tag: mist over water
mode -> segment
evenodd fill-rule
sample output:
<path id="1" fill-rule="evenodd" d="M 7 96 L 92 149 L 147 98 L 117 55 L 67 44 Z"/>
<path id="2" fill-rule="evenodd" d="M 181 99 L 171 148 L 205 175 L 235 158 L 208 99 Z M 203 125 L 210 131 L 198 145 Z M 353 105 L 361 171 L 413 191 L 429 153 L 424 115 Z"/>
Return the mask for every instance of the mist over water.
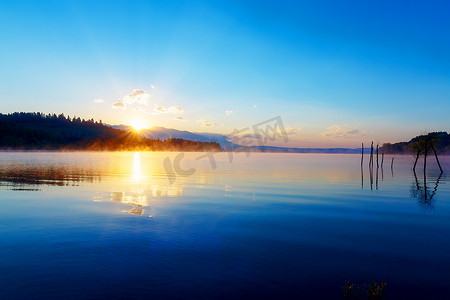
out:
<path id="1" fill-rule="evenodd" d="M 263 153 L 213 153 L 213 161 L 203 153 L 186 153 L 180 164 L 181 170 L 195 170 L 188 175 L 166 170 L 164 161 L 174 162 L 178 153 L 144 152 L 0 152 L 0 298 L 87 298 L 110 297 L 229 298 L 244 297 L 321 298 L 326 299 L 343 297 L 341 288 L 346 280 L 362 283 L 387 280 L 386 292 L 389 298 L 432 298 L 449 292 L 450 266 L 450 190 L 448 182 L 449 157 L 442 157 L 443 175 L 430 159 L 425 175 L 420 164 L 415 175 L 412 170 L 413 157 L 396 155 L 392 170 L 390 164 L 391 156 L 386 155 L 383 167 L 370 172 L 366 156 L 361 170 L 360 155 L 344 154 L 285 154 Z"/>

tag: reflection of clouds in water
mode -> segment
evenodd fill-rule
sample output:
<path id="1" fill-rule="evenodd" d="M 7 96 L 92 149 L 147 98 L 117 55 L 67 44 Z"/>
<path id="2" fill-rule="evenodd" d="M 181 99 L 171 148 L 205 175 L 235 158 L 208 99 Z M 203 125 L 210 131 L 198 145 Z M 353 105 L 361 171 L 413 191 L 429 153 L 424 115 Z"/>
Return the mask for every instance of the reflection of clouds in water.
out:
<path id="1" fill-rule="evenodd" d="M 224 192 L 225 190 L 225 192 L 224 196 L 227 197 L 232 197 L 232 186 L 230 185 L 225 185 Z"/>
<path id="2" fill-rule="evenodd" d="M 123 211 L 124 212 L 125 212 L 135 215 L 142 215 L 140 216 L 144 215 L 145 211 L 146 210 L 142 208 L 142 206 L 135 205 L 137 206 L 133 206 L 131 209 Z"/>
<path id="3" fill-rule="evenodd" d="M 128 210 L 122 211 L 125 212 L 136 215 L 144 215 L 146 210 L 146 209 L 151 211 L 151 207 L 150 209 L 152 199 L 159 197 L 177 197 L 182 195 L 183 191 L 183 186 L 166 186 L 150 185 L 145 187 L 131 187 L 124 191 L 116 191 L 110 192 L 109 196 L 94 196 L 92 201 L 103 201 L 108 200 L 112 202 L 118 202 L 132 206 L 132 208 Z M 149 217 L 153 217 L 150 214 Z"/>

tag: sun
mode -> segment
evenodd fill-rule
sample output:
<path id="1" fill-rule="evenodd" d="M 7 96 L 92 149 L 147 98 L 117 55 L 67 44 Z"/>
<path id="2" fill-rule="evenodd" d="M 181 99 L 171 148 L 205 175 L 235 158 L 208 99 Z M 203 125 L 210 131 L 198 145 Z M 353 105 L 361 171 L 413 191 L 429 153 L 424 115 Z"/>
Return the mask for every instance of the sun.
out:
<path id="1" fill-rule="evenodd" d="M 129 124 L 135 129 L 133 130 L 139 131 L 145 128 L 146 124 L 141 120 L 134 120 Z"/>

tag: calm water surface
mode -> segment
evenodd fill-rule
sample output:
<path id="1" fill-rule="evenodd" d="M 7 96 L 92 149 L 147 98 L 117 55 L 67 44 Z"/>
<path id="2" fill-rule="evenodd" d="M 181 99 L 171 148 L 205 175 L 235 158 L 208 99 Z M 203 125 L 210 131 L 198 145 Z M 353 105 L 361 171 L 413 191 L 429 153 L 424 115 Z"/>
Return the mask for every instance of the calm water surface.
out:
<path id="1" fill-rule="evenodd" d="M 393 169 L 390 168 L 391 156 L 386 156 L 383 167 L 370 174 L 366 157 L 361 171 L 359 155 L 287 154 L 215 154 L 213 158 L 216 166 L 202 153 L 186 153 L 179 167 L 192 173 L 165 173 L 164 160 L 172 164 L 177 153 L 7 152 L 0 152 L 0 299 L 21 298 L 190 298 L 199 299 L 222 298 L 341 298 L 345 279 L 359 283 L 387 280 L 387 298 L 420 299 L 442 298 L 450 294 L 450 196 L 449 179 L 450 157 L 441 157 L 441 163 L 447 172 L 440 176 L 433 160 L 425 177 L 420 164 L 416 176 L 411 170 L 412 156 L 395 156 Z"/>

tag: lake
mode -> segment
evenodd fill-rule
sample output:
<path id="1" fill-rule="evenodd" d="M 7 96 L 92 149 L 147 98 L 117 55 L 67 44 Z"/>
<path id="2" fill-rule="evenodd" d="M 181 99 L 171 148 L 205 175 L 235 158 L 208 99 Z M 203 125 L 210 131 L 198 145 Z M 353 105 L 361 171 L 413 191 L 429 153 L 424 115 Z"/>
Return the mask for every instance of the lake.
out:
<path id="1" fill-rule="evenodd" d="M 432 156 L 425 178 L 420 162 L 416 176 L 412 171 L 413 157 L 396 155 L 391 170 L 391 155 L 385 155 L 383 167 L 369 173 L 367 154 L 361 171 L 360 155 L 344 154 L 195 153 L 125 152 L 0 152 L 0 299 L 24 298 L 176 298 L 180 299 L 243 298 L 288 298 L 339 299 L 343 297 L 342 288 L 346 280 L 360 284 L 385 281 L 387 298 L 422 299 L 442 298 L 450 294 L 450 216 L 449 157 L 440 157 L 444 172 L 441 176 Z"/>

